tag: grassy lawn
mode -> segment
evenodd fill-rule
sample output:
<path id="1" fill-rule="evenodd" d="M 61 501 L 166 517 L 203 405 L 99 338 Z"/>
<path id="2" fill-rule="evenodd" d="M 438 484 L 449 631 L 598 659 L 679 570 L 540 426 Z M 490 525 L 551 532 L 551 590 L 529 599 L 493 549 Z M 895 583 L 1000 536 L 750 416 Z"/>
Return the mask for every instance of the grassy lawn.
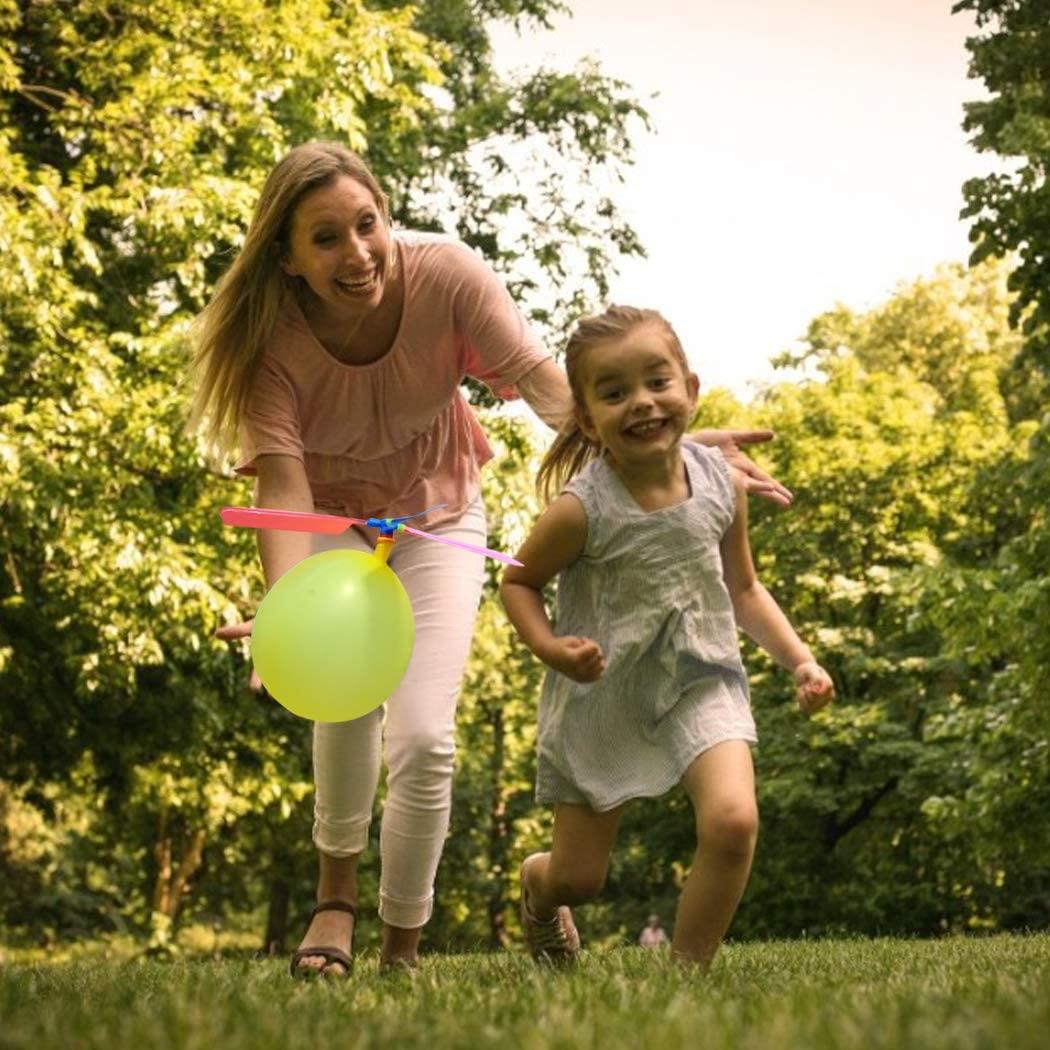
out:
<path id="1" fill-rule="evenodd" d="M 633 949 L 588 954 L 573 973 L 556 973 L 536 968 L 520 954 L 428 956 L 417 974 L 379 975 L 374 956 L 362 956 L 350 983 L 294 983 L 278 960 L 107 961 L 96 958 L 53 964 L 8 964 L 0 970 L 0 1049 L 5 1050 L 172 1047 L 206 1050 L 313 1050 L 391 1047 L 593 1048 L 597 1050 L 803 1048 L 930 1048 L 1020 1050 L 1050 1046 L 1050 934 L 922 941 L 848 940 L 729 945 L 707 978 L 673 967 L 662 953 Z"/>

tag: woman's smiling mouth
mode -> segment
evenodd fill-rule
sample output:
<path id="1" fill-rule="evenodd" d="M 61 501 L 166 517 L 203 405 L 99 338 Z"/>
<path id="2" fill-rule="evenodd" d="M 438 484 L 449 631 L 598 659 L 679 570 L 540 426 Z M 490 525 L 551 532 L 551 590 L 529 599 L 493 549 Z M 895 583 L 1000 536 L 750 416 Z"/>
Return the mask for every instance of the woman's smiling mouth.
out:
<path id="1" fill-rule="evenodd" d="M 342 290 L 351 294 L 359 295 L 369 293 L 374 289 L 377 279 L 377 271 L 373 271 L 364 277 L 344 278 L 335 278 L 336 285 Z"/>

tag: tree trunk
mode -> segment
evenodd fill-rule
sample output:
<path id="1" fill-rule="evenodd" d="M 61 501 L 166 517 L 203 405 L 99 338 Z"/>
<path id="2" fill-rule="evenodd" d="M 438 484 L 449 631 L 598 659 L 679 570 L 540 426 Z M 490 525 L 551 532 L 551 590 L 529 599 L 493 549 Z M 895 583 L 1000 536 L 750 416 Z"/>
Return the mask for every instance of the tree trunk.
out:
<path id="1" fill-rule="evenodd" d="M 271 876 L 266 929 L 264 939 L 263 950 L 267 955 L 284 954 L 287 935 L 291 887 L 283 872 L 278 871 L 279 858 L 274 857 L 274 872 Z"/>
<path id="2" fill-rule="evenodd" d="M 491 794 L 489 812 L 489 870 L 491 874 L 493 889 L 488 901 L 489 933 L 489 945 L 494 950 L 507 947 L 509 942 L 505 919 L 507 895 L 509 853 L 509 839 L 506 815 L 506 792 L 504 787 L 505 729 L 501 705 L 493 705 L 488 718 L 492 731 L 492 749 L 490 762 L 491 782 Z"/>
<path id="3" fill-rule="evenodd" d="M 829 816 L 824 823 L 824 836 L 825 844 L 829 852 L 834 849 L 839 841 L 848 833 L 867 819 L 877 804 L 897 787 L 900 778 L 893 776 L 870 795 L 862 799 L 853 812 L 841 820 L 837 820 L 834 815 Z"/>
<path id="4" fill-rule="evenodd" d="M 170 894 L 172 847 L 169 831 L 169 812 L 166 808 L 159 814 L 157 834 L 154 849 L 154 855 L 157 867 L 153 895 L 153 913 L 170 916 Z"/>
<path id="5" fill-rule="evenodd" d="M 157 867 L 153 896 L 153 911 L 155 915 L 162 916 L 173 926 L 181 903 L 191 879 L 201 865 L 206 837 L 205 829 L 198 829 L 191 834 L 185 850 L 176 866 L 175 859 L 175 846 L 170 811 L 167 807 L 159 814 L 157 835 L 154 847 L 154 855 Z"/>

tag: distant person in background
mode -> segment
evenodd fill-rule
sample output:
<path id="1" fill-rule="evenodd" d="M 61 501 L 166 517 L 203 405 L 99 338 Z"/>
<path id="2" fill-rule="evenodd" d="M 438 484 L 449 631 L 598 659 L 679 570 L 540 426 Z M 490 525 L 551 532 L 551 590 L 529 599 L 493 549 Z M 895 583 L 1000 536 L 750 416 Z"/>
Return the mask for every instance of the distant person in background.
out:
<path id="1" fill-rule="evenodd" d="M 638 939 L 638 944 L 643 947 L 655 948 L 669 943 L 669 939 L 661 924 L 659 916 L 652 913 L 648 918 L 646 926 L 642 930 Z"/>

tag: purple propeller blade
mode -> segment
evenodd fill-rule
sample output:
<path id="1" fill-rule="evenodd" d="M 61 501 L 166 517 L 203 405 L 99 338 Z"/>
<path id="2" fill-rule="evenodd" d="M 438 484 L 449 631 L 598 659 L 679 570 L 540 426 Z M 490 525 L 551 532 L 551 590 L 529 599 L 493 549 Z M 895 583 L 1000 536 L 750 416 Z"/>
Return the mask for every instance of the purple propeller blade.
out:
<path id="1" fill-rule="evenodd" d="M 413 535 L 423 537 L 478 554 L 490 557 L 503 563 L 516 566 L 523 566 L 521 562 L 501 552 L 473 545 L 449 538 L 429 533 L 404 525 L 403 530 Z"/>

